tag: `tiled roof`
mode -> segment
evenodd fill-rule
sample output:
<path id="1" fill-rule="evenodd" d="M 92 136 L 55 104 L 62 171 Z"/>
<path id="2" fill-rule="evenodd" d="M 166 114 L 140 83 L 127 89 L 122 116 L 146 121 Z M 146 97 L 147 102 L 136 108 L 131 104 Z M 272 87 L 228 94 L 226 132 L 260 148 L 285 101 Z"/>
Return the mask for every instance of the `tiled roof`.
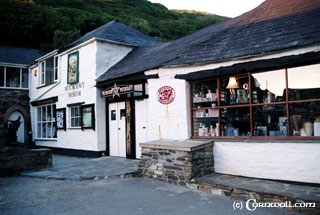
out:
<path id="1" fill-rule="evenodd" d="M 17 48 L 5 46 L 0 46 L 0 63 L 17 64 L 21 64 L 30 66 L 31 65 L 35 63 L 35 59 L 36 59 L 45 54 L 45 53 L 38 50 L 21 48 Z"/>
<path id="2" fill-rule="evenodd" d="M 136 46 L 144 46 L 161 43 L 162 42 L 154 38 L 144 34 L 141 32 L 116 21 L 117 20 L 114 20 L 110 22 L 90 32 L 89 32 L 80 38 L 70 44 L 66 47 L 60 50 L 60 52 L 71 48 L 90 39 L 95 37 L 97 38 L 104 39 Z"/>
<path id="3" fill-rule="evenodd" d="M 134 74 L 148 70 L 168 65 L 176 65 L 208 62 L 221 61 L 244 56 L 260 54 L 287 49 L 301 47 L 318 43 L 320 42 L 320 0 L 297 0 L 293 1 L 285 0 L 267 0 L 255 9 L 236 18 L 227 20 L 205 28 L 193 34 L 171 42 L 136 48 L 122 60 L 99 77 L 97 81 L 102 82 Z"/>

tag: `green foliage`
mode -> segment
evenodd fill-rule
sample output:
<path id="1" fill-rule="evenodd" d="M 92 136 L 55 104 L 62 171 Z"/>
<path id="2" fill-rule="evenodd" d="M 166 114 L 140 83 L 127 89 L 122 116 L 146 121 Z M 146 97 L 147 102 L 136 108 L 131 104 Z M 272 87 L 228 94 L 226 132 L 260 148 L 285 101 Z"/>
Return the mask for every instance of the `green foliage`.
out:
<path id="1" fill-rule="evenodd" d="M 153 3 L 146 0 L 34 0 L 29 2 L 18 0 L 0 0 L 0 45 L 6 45 L 20 47 L 43 49 L 50 49 L 63 47 L 88 32 L 114 19 L 149 35 L 161 40 L 166 41 L 174 40 L 191 33 L 199 29 L 225 19 L 224 17 L 199 13 L 192 11 L 191 13 L 183 11 L 170 11 L 161 4 Z"/>

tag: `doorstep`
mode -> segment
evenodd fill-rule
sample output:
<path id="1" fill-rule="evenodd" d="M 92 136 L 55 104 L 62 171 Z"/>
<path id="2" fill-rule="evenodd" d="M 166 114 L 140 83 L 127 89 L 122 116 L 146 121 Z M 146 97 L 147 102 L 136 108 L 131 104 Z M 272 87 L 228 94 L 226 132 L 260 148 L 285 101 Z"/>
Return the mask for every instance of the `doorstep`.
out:
<path id="1" fill-rule="evenodd" d="M 320 214 L 320 186 L 289 184 L 291 183 L 285 183 L 268 180 L 251 178 L 214 173 L 203 177 L 194 179 L 187 186 L 204 192 L 227 196 L 236 199 L 243 200 L 256 199 L 257 202 L 284 202 L 289 201 L 293 204 L 297 202 L 316 202 L 316 208 L 284 208 L 287 210 L 300 212 L 310 214 Z"/>

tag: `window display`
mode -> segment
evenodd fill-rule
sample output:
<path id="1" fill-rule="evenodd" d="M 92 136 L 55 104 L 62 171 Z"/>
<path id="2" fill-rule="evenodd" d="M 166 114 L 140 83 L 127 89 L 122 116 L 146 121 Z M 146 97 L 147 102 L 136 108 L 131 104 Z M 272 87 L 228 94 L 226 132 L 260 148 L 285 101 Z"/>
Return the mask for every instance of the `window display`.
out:
<path id="1" fill-rule="evenodd" d="M 264 137 L 273 138 L 287 138 L 320 137 L 320 64 L 316 64 L 307 66 L 253 73 L 224 77 L 201 81 L 196 81 L 192 82 L 192 136 L 197 137 L 219 138 L 228 137 L 236 138 L 247 137 L 251 137 L 260 138 Z"/>

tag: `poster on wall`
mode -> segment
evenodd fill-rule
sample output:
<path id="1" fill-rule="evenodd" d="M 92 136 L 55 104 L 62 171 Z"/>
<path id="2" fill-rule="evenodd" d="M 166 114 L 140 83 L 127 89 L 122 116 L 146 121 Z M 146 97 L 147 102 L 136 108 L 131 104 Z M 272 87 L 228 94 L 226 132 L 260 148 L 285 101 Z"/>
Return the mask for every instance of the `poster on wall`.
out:
<path id="1" fill-rule="evenodd" d="M 94 104 L 90 104 L 92 105 L 85 105 L 81 106 L 81 115 L 82 121 L 81 128 L 84 129 L 93 128 L 91 129 L 95 130 L 95 121 L 94 108 Z"/>
<path id="2" fill-rule="evenodd" d="M 79 52 L 77 51 L 68 55 L 68 58 L 67 81 L 68 84 L 74 84 L 79 82 Z"/>
<path id="3" fill-rule="evenodd" d="M 168 104 L 172 103 L 174 101 L 175 97 L 175 91 L 172 87 L 168 86 L 163 86 L 160 88 L 159 89 L 157 93 L 157 99 L 159 103 L 167 105 Z"/>
<path id="4" fill-rule="evenodd" d="M 57 129 L 61 129 L 66 130 L 66 108 L 62 108 L 60 109 L 56 109 L 56 123 Z"/>

